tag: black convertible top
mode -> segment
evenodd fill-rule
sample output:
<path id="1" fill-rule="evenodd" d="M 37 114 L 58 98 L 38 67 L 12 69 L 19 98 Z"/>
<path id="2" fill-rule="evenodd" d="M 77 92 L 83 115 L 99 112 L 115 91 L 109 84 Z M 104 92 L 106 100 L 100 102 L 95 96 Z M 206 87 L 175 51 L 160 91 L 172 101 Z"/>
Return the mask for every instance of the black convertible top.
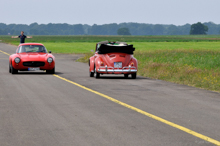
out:
<path id="1" fill-rule="evenodd" d="M 104 41 L 106 42 L 100 42 L 96 44 L 100 44 L 100 45 L 97 51 L 98 51 L 98 54 L 115 53 L 120 53 L 133 54 L 133 51 L 135 51 L 135 47 L 134 49 L 133 45 L 128 44 L 123 42 L 110 42 Z"/>

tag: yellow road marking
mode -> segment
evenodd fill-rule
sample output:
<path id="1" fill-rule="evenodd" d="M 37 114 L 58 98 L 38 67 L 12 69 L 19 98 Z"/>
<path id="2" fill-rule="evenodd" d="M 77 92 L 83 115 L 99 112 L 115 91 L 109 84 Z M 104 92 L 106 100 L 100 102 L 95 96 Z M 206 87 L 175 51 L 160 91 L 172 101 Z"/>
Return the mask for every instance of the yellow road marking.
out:
<path id="1" fill-rule="evenodd" d="M 2 51 L 2 53 L 10 56 L 11 55 L 7 53 L 0 50 L 1 53 Z"/>
<path id="2" fill-rule="evenodd" d="M 151 118 L 166 124 L 168 125 L 176 128 L 192 135 L 209 142 L 214 144 L 220 146 L 220 141 L 215 140 L 211 138 L 196 132 L 184 127 L 177 124 L 171 122 L 159 117 L 149 113 L 137 108 L 120 101 L 111 97 L 96 91 L 79 84 L 54 74 L 53 76 L 54 76 L 65 81 L 75 85 L 86 90 L 98 95 L 107 99 L 123 106 L 135 111 Z"/>
<path id="3" fill-rule="evenodd" d="M 64 78 L 59 76 L 60 75 L 53 74 L 53 76 L 54 76 L 65 81 L 77 86 L 91 92 L 107 99 L 118 104 L 128 108 L 144 115 L 161 122 L 168 125 L 176 128 L 194 136 L 209 142 L 214 144 L 218 146 L 220 146 L 220 141 L 218 141 L 207 136 L 206 136 L 194 131 L 179 125 L 172 122 L 168 121 L 164 119 L 149 113 L 137 108 L 120 101 L 111 97 L 96 91 L 79 84 Z M 0 52 L 1 52 L 7 55 L 11 55 L 7 53 L 0 50 Z"/>

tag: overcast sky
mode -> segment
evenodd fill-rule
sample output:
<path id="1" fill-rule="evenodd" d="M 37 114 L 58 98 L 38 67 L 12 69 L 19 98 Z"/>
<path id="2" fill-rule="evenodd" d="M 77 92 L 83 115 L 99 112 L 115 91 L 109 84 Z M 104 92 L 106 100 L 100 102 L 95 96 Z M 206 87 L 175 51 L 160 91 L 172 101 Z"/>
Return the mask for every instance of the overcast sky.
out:
<path id="1" fill-rule="evenodd" d="M 96 24 L 123 23 L 121 22 L 133 22 L 155 24 L 168 24 L 183 25 L 187 23 L 191 24 L 198 22 L 213 22 L 220 25 L 220 0 L 0 0 L 0 23 L 4 23 L 9 24 L 13 23 L 18 24 L 30 24 L 36 22 L 39 24 L 55 23 L 82 24 L 87 24 L 91 25 Z"/>

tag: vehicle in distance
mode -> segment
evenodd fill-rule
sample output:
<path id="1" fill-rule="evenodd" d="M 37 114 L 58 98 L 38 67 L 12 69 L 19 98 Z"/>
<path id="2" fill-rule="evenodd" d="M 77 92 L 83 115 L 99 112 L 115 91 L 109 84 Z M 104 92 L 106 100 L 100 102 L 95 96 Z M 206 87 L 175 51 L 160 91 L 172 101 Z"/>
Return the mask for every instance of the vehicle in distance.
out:
<path id="1" fill-rule="evenodd" d="M 9 60 L 9 72 L 13 74 L 19 73 L 17 72 L 19 71 L 31 71 L 46 70 L 46 73 L 53 74 L 55 73 L 55 58 L 51 53 L 51 51 L 48 53 L 44 45 L 39 43 L 22 43 L 24 44 L 20 44 L 17 49 L 15 54 L 10 55 Z"/>
<path id="2" fill-rule="evenodd" d="M 90 70 L 89 68 L 90 76 L 90 77 L 94 77 L 99 78 L 101 73 L 102 74 L 124 74 L 125 79 L 126 77 L 127 79 L 130 74 L 133 79 L 137 78 L 136 77 L 137 71 L 138 66 L 137 59 L 133 57 L 133 53 L 136 49 L 131 45 L 124 42 L 113 42 L 103 41 L 105 42 L 100 42 L 96 44 L 95 54 L 91 57 L 90 56 L 89 62 Z"/>

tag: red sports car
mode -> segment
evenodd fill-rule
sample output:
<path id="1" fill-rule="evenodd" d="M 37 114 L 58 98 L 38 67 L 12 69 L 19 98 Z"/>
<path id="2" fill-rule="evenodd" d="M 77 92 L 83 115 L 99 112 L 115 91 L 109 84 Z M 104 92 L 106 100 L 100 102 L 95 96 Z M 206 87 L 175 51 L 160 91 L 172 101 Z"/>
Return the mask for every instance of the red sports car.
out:
<path id="1" fill-rule="evenodd" d="M 134 80 L 136 77 L 137 70 L 138 64 L 136 58 L 133 57 L 133 51 L 136 49 L 132 47 L 134 46 L 132 45 L 128 45 L 127 43 L 121 42 L 113 42 L 103 41 L 105 42 L 100 42 L 96 44 L 96 50 L 94 56 L 90 57 L 89 61 L 90 71 L 90 77 L 92 77 L 95 75 L 96 78 L 100 78 L 100 74 L 124 74 L 124 78 L 128 78 L 129 74 L 131 74 L 131 76 Z"/>
<path id="2" fill-rule="evenodd" d="M 55 58 L 51 53 L 51 51 L 49 51 L 49 54 L 43 44 L 37 43 L 24 43 L 19 45 L 16 51 L 16 54 L 12 54 L 9 58 L 9 72 L 13 74 L 19 73 L 17 72 L 20 71 L 31 71 L 42 70 L 46 70 L 46 73 L 53 74 L 55 73 Z"/>

